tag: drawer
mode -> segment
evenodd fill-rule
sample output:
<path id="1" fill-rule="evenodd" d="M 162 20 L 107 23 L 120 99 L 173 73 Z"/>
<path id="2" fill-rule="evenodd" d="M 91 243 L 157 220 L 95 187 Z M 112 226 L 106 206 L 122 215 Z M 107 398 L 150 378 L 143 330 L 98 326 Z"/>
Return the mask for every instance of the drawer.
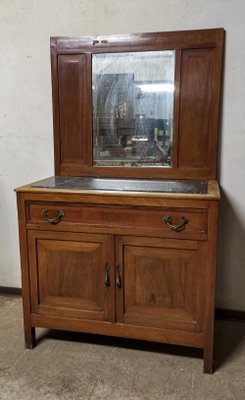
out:
<path id="1" fill-rule="evenodd" d="M 180 234 L 184 235 L 191 232 L 207 235 L 207 208 L 182 208 L 164 207 L 159 209 L 149 208 L 143 208 L 119 206 L 94 205 L 74 204 L 70 205 L 67 203 L 28 203 L 28 223 L 38 223 L 49 225 L 56 225 L 63 226 L 69 224 L 77 224 L 98 226 L 107 227 L 123 227 L 131 229 L 146 229 L 161 232 L 168 232 L 175 235 Z"/>

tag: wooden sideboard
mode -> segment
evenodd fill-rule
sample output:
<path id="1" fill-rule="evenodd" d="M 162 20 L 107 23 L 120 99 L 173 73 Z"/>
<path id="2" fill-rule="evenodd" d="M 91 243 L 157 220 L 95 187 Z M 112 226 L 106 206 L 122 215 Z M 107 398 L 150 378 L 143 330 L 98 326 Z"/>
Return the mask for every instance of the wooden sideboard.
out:
<path id="1" fill-rule="evenodd" d="M 56 176 L 15 189 L 17 193 L 20 237 L 25 338 L 26 348 L 32 348 L 35 343 L 35 327 L 42 327 L 140 339 L 200 348 L 204 350 L 204 372 L 213 372 L 213 342 L 217 225 L 218 205 L 220 197 L 216 174 L 216 155 L 222 58 L 223 29 L 212 30 L 146 34 L 89 38 L 52 38 L 51 43 Z M 124 53 L 164 51 L 175 51 L 173 107 L 173 117 L 161 124 L 159 117 L 151 118 L 151 130 L 147 131 L 149 117 L 142 125 L 141 133 L 133 130 L 143 116 L 132 117 L 132 103 L 130 110 L 130 129 L 125 115 L 129 108 L 126 103 L 116 105 L 115 115 L 107 117 L 107 125 L 96 127 L 91 79 L 93 54 L 119 54 L 123 59 Z M 134 78 L 138 89 L 134 107 L 142 108 L 145 103 L 137 104 L 138 99 L 149 100 L 149 94 L 139 93 L 140 83 Z M 117 120 L 116 126 L 122 130 L 108 128 L 108 117 L 112 121 Z M 156 146 L 163 155 L 162 160 L 156 156 Z M 128 159 L 127 164 L 123 165 L 124 157 Z M 169 98 L 165 94 L 161 103 Z M 171 126 L 172 130 L 168 132 L 166 126 Z M 150 101 L 157 96 L 151 94 Z"/>

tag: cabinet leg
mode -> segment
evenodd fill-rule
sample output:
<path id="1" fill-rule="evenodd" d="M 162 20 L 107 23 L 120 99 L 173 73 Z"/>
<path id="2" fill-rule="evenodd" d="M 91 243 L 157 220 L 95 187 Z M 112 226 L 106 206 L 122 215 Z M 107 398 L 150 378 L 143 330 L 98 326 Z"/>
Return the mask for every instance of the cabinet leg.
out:
<path id="1" fill-rule="evenodd" d="M 35 329 L 34 327 L 29 328 L 31 329 L 26 329 L 25 332 L 25 347 L 26 349 L 30 349 L 34 348 L 36 340 Z"/>
<path id="2" fill-rule="evenodd" d="M 213 349 L 208 348 L 204 348 L 204 368 L 203 372 L 208 374 L 212 374 L 214 371 L 214 366 L 213 353 Z"/>

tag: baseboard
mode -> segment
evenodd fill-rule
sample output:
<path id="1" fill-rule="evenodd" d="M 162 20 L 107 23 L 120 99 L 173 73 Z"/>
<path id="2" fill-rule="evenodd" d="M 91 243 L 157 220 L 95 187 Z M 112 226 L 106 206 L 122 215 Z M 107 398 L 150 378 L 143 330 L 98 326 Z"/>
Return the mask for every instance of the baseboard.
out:
<path id="1" fill-rule="evenodd" d="M 216 308 L 215 311 L 215 319 L 220 320 L 220 319 L 227 320 L 236 320 L 245 321 L 245 311 L 237 310 L 233 310 L 218 308 Z"/>
<path id="2" fill-rule="evenodd" d="M 220 320 L 236 320 L 245 321 L 245 311 L 237 310 L 232 310 L 220 308 L 216 308 L 215 311 L 215 319 Z M 22 292 L 22 288 L 18 288 L 10 287 L 0 286 L 0 294 L 7 295 L 18 295 L 20 296 Z"/>
<path id="3" fill-rule="evenodd" d="M 16 288 L 10 287 L 0 286 L 0 294 L 7 295 L 21 295 L 22 293 L 22 289 L 20 288 Z"/>

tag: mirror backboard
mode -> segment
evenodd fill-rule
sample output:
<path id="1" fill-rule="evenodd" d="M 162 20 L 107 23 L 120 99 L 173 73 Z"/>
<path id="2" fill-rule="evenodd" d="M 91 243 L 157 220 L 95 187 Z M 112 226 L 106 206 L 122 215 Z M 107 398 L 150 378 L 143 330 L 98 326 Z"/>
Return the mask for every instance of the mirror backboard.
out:
<path id="1" fill-rule="evenodd" d="M 55 170 L 56 175 L 63 175 L 105 178 L 156 179 L 216 179 L 217 167 L 217 152 L 224 29 L 214 29 L 168 32 L 163 32 L 77 37 L 56 37 L 51 39 L 52 78 L 54 123 Z"/>

